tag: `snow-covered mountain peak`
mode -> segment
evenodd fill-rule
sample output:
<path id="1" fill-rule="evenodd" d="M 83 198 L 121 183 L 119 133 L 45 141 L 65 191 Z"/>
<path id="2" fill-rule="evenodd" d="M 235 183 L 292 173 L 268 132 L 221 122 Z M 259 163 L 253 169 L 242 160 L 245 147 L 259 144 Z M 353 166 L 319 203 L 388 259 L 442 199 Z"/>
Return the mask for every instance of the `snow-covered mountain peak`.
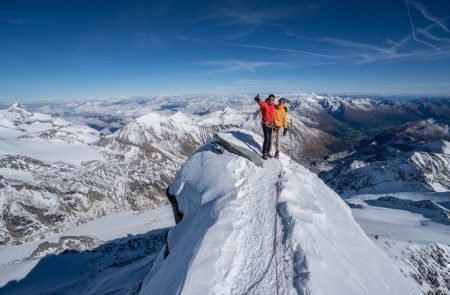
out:
<path id="1" fill-rule="evenodd" d="M 8 112 L 18 112 L 27 115 L 32 115 L 32 112 L 30 111 L 24 106 L 17 102 L 15 102 L 8 108 L 7 109 Z"/>
<path id="2" fill-rule="evenodd" d="M 223 110 L 219 110 L 202 116 L 201 122 L 206 125 L 212 125 L 233 126 L 240 126 L 248 121 L 250 114 L 245 112 L 239 111 L 233 108 L 229 107 L 225 107 Z"/>
<path id="3" fill-rule="evenodd" d="M 33 112 L 29 111 L 25 106 L 15 103 L 7 109 L 0 110 L 0 125 L 8 128 L 25 130 L 30 131 L 36 131 L 41 130 L 48 129 L 55 126 L 66 126 L 71 124 L 63 119 L 48 114 Z"/>
<path id="4" fill-rule="evenodd" d="M 155 112 L 151 112 L 136 119 L 135 122 L 146 126 L 158 132 L 161 132 L 165 129 L 161 127 L 173 126 L 177 126 L 179 128 L 187 128 L 185 127 L 195 124 L 194 119 L 187 114 L 180 112 L 178 112 L 171 114 Z"/>
<path id="5" fill-rule="evenodd" d="M 168 241 L 142 285 L 141 294 L 215 294 L 219 293 L 254 294 L 270 294 L 274 293 L 289 294 L 412 294 L 418 293 L 414 283 L 405 278 L 389 259 L 364 233 L 354 220 L 348 207 L 338 196 L 312 173 L 297 164 L 290 165 L 287 157 L 283 154 L 280 161 L 273 159 L 265 161 L 262 168 L 240 154 L 256 153 L 262 138 L 249 131 L 234 129 L 218 135 L 227 142 L 221 142 L 224 149 L 218 149 L 215 142 L 209 142 L 199 148 L 187 161 L 177 173 L 169 188 L 174 209 L 182 219 L 169 233 Z M 280 202 L 276 208 L 277 193 Z"/>
<path id="6" fill-rule="evenodd" d="M 442 143 L 442 152 L 445 154 L 450 155 L 450 141 L 443 140 Z"/>

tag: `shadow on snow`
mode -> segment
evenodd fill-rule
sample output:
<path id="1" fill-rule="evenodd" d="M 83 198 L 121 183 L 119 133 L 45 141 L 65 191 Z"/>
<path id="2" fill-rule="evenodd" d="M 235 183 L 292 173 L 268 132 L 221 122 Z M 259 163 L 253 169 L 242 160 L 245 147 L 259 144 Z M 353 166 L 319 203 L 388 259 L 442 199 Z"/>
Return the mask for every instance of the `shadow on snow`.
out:
<path id="1" fill-rule="evenodd" d="M 59 254 L 50 254 L 41 258 L 34 268 L 20 281 L 11 281 L 0 289 L 0 294 L 92 294 L 123 293 L 132 294 L 139 291 L 141 283 L 151 268 L 156 256 L 165 244 L 169 229 L 165 228 L 138 235 L 131 235 L 106 242 L 94 249 L 82 251 L 65 250 Z M 40 258 L 28 258 L 31 260 Z"/>

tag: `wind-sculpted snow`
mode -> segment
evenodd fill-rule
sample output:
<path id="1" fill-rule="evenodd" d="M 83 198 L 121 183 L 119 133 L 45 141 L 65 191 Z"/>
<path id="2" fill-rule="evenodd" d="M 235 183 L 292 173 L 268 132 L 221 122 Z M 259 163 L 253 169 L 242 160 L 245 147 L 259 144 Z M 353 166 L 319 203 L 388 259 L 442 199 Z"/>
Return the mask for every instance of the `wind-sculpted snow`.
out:
<path id="1" fill-rule="evenodd" d="M 349 209 L 337 195 L 312 173 L 296 164 L 291 165 L 283 153 L 281 162 L 273 159 L 264 162 L 264 168 L 257 167 L 253 162 L 225 150 L 219 154 L 212 143 L 206 143 L 193 154 L 177 173 L 169 188 L 169 193 L 176 197 L 183 219 L 169 232 L 167 244 L 142 285 L 141 294 L 273 294 L 277 292 L 276 259 L 278 263 L 279 291 L 283 294 L 418 294 L 416 287 L 402 275 L 389 259 L 364 233 L 354 220 Z M 258 149 L 261 139 L 253 133 L 241 130 L 233 130 L 220 136 L 239 146 L 247 146 L 249 150 Z M 279 216 L 275 217 L 277 189 L 280 184 L 283 188 L 280 197 Z M 276 240 L 278 252 L 274 247 L 275 218 L 279 219 L 277 231 L 280 236 Z"/>
<path id="2" fill-rule="evenodd" d="M 293 259 L 298 261 L 292 273 L 293 282 L 306 276 L 309 280 L 306 285 L 308 292 L 298 292 L 302 294 L 341 294 L 418 294 L 416 287 L 410 282 L 406 282 L 405 278 L 395 267 L 386 255 L 378 247 L 374 245 L 355 221 L 347 205 L 327 186 L 313 174 L 297 164 L 287 165 L 288 161 L 284 160 L 284 178 L 283 189 L 280 198 L 284 228 L 284 234 L 294 249 L 289 249 L 293 254 L 287 256 L 285 260 Z M 296 273 L 295 269 L 301 269 L 300 273 Z"/>

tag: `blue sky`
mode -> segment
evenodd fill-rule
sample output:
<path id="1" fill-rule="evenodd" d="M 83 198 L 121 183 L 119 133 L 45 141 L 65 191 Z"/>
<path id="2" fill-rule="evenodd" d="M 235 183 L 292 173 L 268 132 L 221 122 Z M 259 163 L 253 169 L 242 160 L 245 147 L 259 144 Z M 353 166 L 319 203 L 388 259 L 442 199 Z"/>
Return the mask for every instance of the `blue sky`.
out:
<path id="1" fill-rule="evenodd" d="M 0 4 L 0 101 L 27 101 L 105 97 L 122 97 L 167 94 L 200 93 L 312 92 L 375 94 L 450 94 L 450 2 L 446 0 L 432 0 L 420 2 L 413 0 L 363 0 L 259 1 L 186 1 L 157 0 L 151 1 L 14 1 L 2 0 Z"/>

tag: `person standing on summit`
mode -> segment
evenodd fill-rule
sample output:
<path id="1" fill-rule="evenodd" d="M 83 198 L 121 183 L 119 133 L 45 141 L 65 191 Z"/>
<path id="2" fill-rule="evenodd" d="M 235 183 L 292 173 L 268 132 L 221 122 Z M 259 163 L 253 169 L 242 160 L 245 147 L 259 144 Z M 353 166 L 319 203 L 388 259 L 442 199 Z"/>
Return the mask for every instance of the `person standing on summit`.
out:
<path id="1" fill-rule="evenodd" d="M 286 99 L 282 97 L 278 100 L 278 104 L 276 106 L 275 104 L 274 121 L 274 126 L 275 152 L 275 158 L 279 158 L 280 147 L 281 145 L 281 140 L 282 136 L 286 136 L 287 130 L 288 130 L 287 125 L 287 108 L 285 104 L 286 100 Z"/>
<path id="2" fill-rule="evenodd" d="M 275 113 L 274 104 L 275 96 L 271 93 L 265 101 L 260 100 L 259 94 L 255 97 L 255 101 L 256 101 L 260 107 L 262 118 L 262 125 L 264 137 L 262 152 L 262 157 L 265 161 L 269 157 L 273 157 L 270 153 L 272 142 L 272 134 L 274 123 L 274 111 Z"/>

